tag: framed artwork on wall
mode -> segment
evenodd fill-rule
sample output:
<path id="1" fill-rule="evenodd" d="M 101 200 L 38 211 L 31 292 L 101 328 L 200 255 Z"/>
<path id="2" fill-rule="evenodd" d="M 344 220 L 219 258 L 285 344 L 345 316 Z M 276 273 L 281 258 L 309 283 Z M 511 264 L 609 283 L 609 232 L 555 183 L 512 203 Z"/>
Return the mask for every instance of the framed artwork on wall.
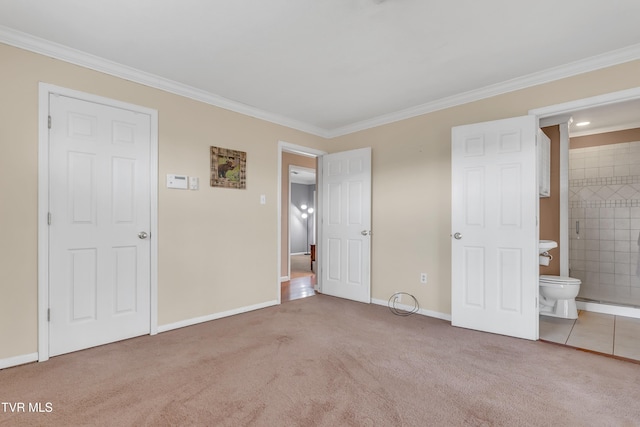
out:
<path id="1" fill-rule="evenodd" d="M 242 189 L 246 189 L 246 152 L 210 146 L 210 162 L 211 166 L 210 175 L 210 185 L 213 187 L 218 187 Z"/>

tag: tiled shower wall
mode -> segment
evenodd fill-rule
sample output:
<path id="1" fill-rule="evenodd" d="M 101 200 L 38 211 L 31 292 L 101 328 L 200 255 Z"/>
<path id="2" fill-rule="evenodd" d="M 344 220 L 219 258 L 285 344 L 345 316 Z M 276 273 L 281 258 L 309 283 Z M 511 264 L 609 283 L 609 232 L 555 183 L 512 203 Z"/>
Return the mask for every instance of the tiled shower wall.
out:
<path id="1" fill-rule="evenodd" d="M 570 236 L 569 251 L 570 275 L 582 281 L 579 297 L 602 301 L 640 306 L 640 141 L 574 149 L 569 151 L 569 232 Z"/>

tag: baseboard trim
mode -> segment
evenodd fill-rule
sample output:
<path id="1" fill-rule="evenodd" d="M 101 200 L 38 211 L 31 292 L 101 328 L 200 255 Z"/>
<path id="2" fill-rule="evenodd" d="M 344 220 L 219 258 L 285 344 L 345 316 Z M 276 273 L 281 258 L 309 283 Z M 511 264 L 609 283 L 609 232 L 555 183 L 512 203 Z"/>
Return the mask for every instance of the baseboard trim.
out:
<path id="1" fill-rule="evenodd" d="M 3 359 L 0 359 L 0 370 L 3 369 L 29 363 L 38 361 L 38 352 L 33 353 L 21 355 Z"/>
<path id="2" fill-rule="evenodd" d="M 269 302 L 262 303 L 222 312 L 216 313 L 209 315 L 193 318 L 173 323 L 158 326 L 158 333 L 166 332 L 172 330 L 194 325 L 222 318 L 244 313 L 276 305 L 278 305 L 277 299 Z"/>
<path id="3" fill-rule="evenodd" d="M 415 313 L 429 317 L 437 318 L 442 320 L 451 321 L 451 315 L 449 314 L 434 311 L 421 308 Z M 372 299 L 371 302 L 377 305 L 388 306 L 389 302 L 388 300 Z M 401 304 L 396 304 L 395 307 L 406 311 L 411 311 L 415 308 L 412 306 Z"/>

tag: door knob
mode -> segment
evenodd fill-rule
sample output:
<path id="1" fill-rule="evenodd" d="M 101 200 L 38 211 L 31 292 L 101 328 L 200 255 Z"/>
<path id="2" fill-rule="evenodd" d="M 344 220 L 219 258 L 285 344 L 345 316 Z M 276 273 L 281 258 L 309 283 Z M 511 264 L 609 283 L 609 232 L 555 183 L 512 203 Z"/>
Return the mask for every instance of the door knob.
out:
<path id="1" fill-rule="evenodd" d="M 458 232 L 456 232 L 453 236 L 455 239 L 460 240 L 462 238 L 462 234 Z"/>
<path id="2" fill-rule="evenodd" d="M 362 233 L 361 234 L 364 236 L 370 235 L 371 233 L 371 231 L 364 230 L 360 232 Z"/>
<path id="3" fill-rule="evenodd" d="M 138 237 L 141 239 L 145 239 L 149 236 L 148 235 L 146 232 L 142 231 L 138 233 Z"/>

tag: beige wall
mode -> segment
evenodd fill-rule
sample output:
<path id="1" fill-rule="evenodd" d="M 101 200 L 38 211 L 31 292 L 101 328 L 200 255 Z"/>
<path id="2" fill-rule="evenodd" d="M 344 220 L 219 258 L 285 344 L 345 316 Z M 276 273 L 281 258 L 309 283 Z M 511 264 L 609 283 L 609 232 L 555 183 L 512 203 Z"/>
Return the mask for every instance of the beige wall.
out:
<path id="1" fill-rule="evenodd" d="M 372 297 L 385 301 L 395 290 L 413 293 L 424 309 L 450 314 L 450 218 L 451 214 L 450 143 L 451 126 L 528 114 L 528 110 L 624 89 L 640 86 L 640 60 L 630 63 L 448 109 L 326 141 L 320 138 L 259 120 L 0 44 L 0 105 L 2 154 L 0 161 L 0 359 L 37 352 L 37 147 L 38 81 L 46 82 L 159 110 L 159 166 L 160 180 L 159 205 L 159 325 L 167 324 L 277 299 L 279 268 L 277 264 L 277 140 L 333 152 L 370 146 L 373 150 L 373 196 Z M 247 152 L 247 190 L 212 189 L 207 186 L 208 149 L 211 144 Z M 162 184 L 167 172 L 199 176 L 202 184 L 200 191 L 167 191 Z M 428 285 L 419 284 L 419 272 L 429 273 Z M 259 194 L 266 194 L 267 205 L 259 205 Z"/>
<path id="2" fill-rule="evenodd" d="M 281 256 L 280 277 L 286 277 L 289 273 L 289 242 L 289 207 L 289 197 L 290 181 L 289 166 L 299 166 L 311 169 L 317 169 L 317 159 L 315 158 L 299 155 L 287 152 L 282 152 L 281 207 Z"/>
<path id="3" fill-rule="evenodd" d="M 38 82 L 49 83 L 155 109 L 159 111 L 159 326 L 278 299 L 279 271 L 277 260 L 277 148 L 279 140 L 323 150 L 327 142 L 321 138 L 86 69 L 43 56 L 0 44 L 0 118 L 0 143 L 2 148 L 0 156 L 0 359 L 37 352 L 37 272 Z M 211 145 L 247 152 L 247 190 L 209 188 L 209 149 Z M 200 177 L 200 191 L 166 190 L 163 179 L 168 172 Z M 260 205 L 260 194 L 266 195 L 267 205 Z"/>
<path id="4" fill-rule="evenodd" d="M 451 214 L 450 139 L 452 126 L 524 115 L 530 110 L 597 95 L 640 86 L 640 60 L 617 66 L 502 95 L 348 135 L 330 141 L 330 152 L 371 146 L 373 150 L 372 298 L 386 300 L 396 291 L 406 291 L 416 296 L 422 308 L 446 314 L 451 313 L 451 267 L 450 218 Z M 428 285 L 419 284 L 419 272 L 428 272 Z"/>

